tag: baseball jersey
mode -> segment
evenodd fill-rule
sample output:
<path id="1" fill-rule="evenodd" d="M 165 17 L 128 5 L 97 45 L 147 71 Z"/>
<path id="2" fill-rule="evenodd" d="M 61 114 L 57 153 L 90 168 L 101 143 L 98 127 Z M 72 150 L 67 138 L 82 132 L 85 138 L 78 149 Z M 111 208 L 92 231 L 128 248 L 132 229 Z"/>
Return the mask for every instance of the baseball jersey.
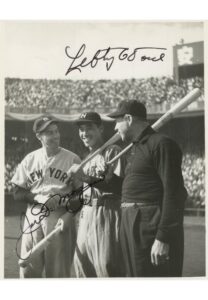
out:
<path id="1" fill-rule="evenodd" d="M 74 188 L 74 180 L 72 185 L 68 183 L 69 176 L 67 174 L 72 164 L 81 162 L 78 156 L 70 151 L 60 147 L 60 151 L 54 156 L 48 157 L 44 148 L 41 148 L 28 154 L 18 166 L 16 172 L 12 179 L 12 183 L 29 191 L 34 194 L 48 196 L 57 194 L 60 195 L 64 195 L 71 192 L 72 188 Z M 20 267 L 20 277 L 40 278 L 42 275 L 43 269 L 45 269 L 45 276 L 54 278 L 61 277 L 69 277 L 75 244 L 75 220 L 71 214 L 68 214 L 67 224 L 68 228 L 61 234 L 57 235 L 43 253 L 34 261 L 32 267 L 30 264 L 25 268 Z M 66 213 L 66 208 L 60 205 L 56 210 L 50 211 L 50 215 L 44 216 L 44 210 L 42 211 L 41 207 L 37 206 L 34 207 L 28 203 L 23 227 L 23 231 L 21 247 L 21 257 L 25 257 L 26 253 L 29 251 L 46 236 L 53 230 L 57 223 L 58 219 Z M 48 199 L 47 197 L 43 197 L 43 199 Z"/>
<path id="2" fill-rule="evenodd" d="M 103 152 L 103 153 L 97 155 L 88 162 L 83 168 L 83 170 L 84 174 L 89 175 L 94 172 L 95 168 L 96 170 L 96 165 L 100 163 L 102 164 L 103 161 L 107 162 L 114 158 L 121 150 L 117 145 L 113 145 L 106 148 Z M 116 191 L 112 190 L 111 192 L 106 192 L 99 189 L 94 186 L 92 186 L 85 190 L 84 189 L 83 196 L 87 204 L 90 200 L 94 199 L 107 198 L 112 198 L 115 200 L 120 200 L 120 195 L 117 195 Z M 112 174 L 112 173 L 118 176 L 119 177 L 123 177 L 124 175 L 124 161 L 123 159 L 119 159 L 109 167 L 108 173 L 106 174 L 106 178 Z"/>
<path id="3" fill-rule="evenodd" d="M 16 171 L 11 181 L 14 184 L 30 191 L 35 194 L 39 194 L 46 195 L 59 193 L 62 188 L 67 194 L 71 189 L 71 185 L 67 183 L 69 177 L 67 174 L 67 172 L 71 166 L 75 163 L 80 163 L 80 159 L 77 155 L 70 151 L 60 147 L 60 151 L 54 156 L 48 157 L 44 148 L 41 148 L 30 153 L 26 156 L 18 166 Z"/>

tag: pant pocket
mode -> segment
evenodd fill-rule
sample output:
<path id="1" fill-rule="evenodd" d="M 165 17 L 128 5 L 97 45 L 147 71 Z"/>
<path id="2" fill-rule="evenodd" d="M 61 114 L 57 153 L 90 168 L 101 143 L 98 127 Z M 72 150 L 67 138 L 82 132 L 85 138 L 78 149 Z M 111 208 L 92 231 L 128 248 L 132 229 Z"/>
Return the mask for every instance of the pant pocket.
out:
<path id="1" fill-rule="evenodd" d="M 157 206 L 150 206 L 152 207 L 147 207 L 141 208 L 139 213 L 140 217 L 137 219 L 139 224 L 137 225 L 139 233 L 139 240 L 141 248 L 148 248 L 153 244 L 157 231 L 158 226 L 160 219 L 160 208 Z"/>

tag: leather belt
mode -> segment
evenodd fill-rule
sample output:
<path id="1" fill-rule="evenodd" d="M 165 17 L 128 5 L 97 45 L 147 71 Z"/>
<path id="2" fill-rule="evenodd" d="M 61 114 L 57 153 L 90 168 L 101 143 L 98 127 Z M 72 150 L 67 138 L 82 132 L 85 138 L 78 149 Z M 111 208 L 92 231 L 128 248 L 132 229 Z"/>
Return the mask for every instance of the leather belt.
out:
<path id="1" fill-rule="evenodd" d="M 120 206 L 120 202 L 119 201 L 115 199 L 102 198 L 96 199 L 96 198 L 94 199 L 89 200 L 91 201 L 86 202 L 87 207 L 88 206 L 95 207 L 103 206 L 107 206 L 109 205 L 113 207 L 116 206 L 114 207 Z"/>
<path id="2" fill-rule="evenodd" d="M 159 205 L 159 202 L 137 202 L 133 203 L 123 202 L 122 204 L 121 202 L 121 207 L 124 208 L 133 207 L 135 208 L 148 206 Z"/>

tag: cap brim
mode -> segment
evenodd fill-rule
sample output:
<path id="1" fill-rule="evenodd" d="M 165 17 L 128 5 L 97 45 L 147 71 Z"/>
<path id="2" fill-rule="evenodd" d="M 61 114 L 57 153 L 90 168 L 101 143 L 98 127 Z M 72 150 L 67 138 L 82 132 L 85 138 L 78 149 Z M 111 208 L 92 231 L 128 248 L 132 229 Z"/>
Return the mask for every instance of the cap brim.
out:
<path id="1" fill-rule="evenodd" d="M 55 120 L 50 120 L 44 124 L 38 131 L 35 131 L 38 133 L 43 132 L 50 124 L 55 123 L 55 124 L 59 122 Z"/>
<path id="2" fill-rule="evenodd" d="M 107 115 L 107 116 L 114 119 L 124 116 L 125 115 L 120 112 L 114 112 Z"/>
<path id="3" fill-rule="evenodd" d="M 76 120 L 75 123 L 77 126 L 85 124 L 93 124 L 100 125 L 101 123 L 100 121 L 100 123 L 93 120 L 86 120 L 82 119 L 84 120 Z"/>

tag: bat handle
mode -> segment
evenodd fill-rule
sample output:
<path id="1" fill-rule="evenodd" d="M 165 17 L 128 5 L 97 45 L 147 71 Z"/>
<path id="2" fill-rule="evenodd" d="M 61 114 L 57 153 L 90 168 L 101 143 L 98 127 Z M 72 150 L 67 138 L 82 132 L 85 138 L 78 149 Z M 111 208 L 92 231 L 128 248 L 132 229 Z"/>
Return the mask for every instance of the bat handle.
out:
<path id="1" fill-rule="evenodd" d="M 29 263 L 31 263 L 34 253 L 36 253 L 45 249 L 52 238 L 61 231 L 61 226 L 59 225 L 52 231 L 43 239 L 30 250 L 25 254 L 25 260 L 24 258 L 22 259 L 20 258 L 18 262 L 19 266 L 24 268 L 28 266 Z"/>
<path id="2" fill-rule="evenodd" d="M 78 169 L 77 168 L 77 172 L 82 168 L 83 168 L 84 165 L 98 154 L 99 154 L 109 146 L 113 144 L 114 143 L 118 142 L 121 138 L 119 133 L 115 133 L 110 139 L 94 152 L 81 162 L 81 163 Z"/>
<path id="3" fill-rule="evenodd" d="M 132 146 L 133 146 L 133 143 L 130 144 L 120 152 L 112 159 L 105 164 L 110 165 L 120 158 L 120 157 L 128 151 L 129 151 Z"/>

